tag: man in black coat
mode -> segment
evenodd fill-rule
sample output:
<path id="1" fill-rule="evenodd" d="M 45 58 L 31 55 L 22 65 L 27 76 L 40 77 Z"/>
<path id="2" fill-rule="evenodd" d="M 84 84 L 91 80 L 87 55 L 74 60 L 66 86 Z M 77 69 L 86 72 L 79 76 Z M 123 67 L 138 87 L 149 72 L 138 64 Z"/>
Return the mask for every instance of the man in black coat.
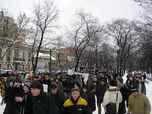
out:
<path id="1" fill-rule="evenodd" d="M 42 84 L 38 81 L 33 81 L 31 87 L 31 95 L 28 96 L 25 107 L 25 114 L 59 114 L 59 110 L 55 103 L 54 99 L 53 98 L 49 96 L 44 93 L 43 94 L 42 88 Z"/>
<path id="2" fill-rule="evenodd" d="M 55 100 L 55 103 L 59 109 L 61 109 L 65 100 L 65 96 L 64 93 L 62 89 L 62 87 L 60 87 L 61 85 L 60 86 L 58 81 L 58 83 L 56 82 L 52 82 L 50 86 L 50 93 L 51 97 Z"/>
<path id="3" fill-rule="evenodd" d="M 85 86 L 84 86 L 82 90 L 82 97 L 86 99 L 88 103 L 88 107 L 90 108 L 92 114 L 96 109 L 96 105 L 95 98 L 95 90 L 93 88 L 89 89 Z"/>
<path id="4" fill-rule="evenodd" d="M 132 93 L 131 89 L 132 91 L 132 88 L 137 88 L 138 87 L 138 83 L 137 82 L 133 76 L 132 74 L 128 74 L 127 79 L 125 83 L 124 88 L 126 92 L 126 95 L 125 96 L 127 100 L 127 105 L 128 107 L 128 103 L 129 97 Z"/>
<path id="5" fill-rule="evenodd" d="M 108 87 L 107 80 L 108 80 L 106 76 L 107 75 L 99 74 L 97 77 L 96 91 L 97 101 L 98 110 L 98 114 L 101 114 L 101 103 L 103 102 L 103 98 L 106 91 Z"/>
<path id="6" fill-rule="evenodd" d="M 9 83 L 6 87 L 5 95 L 4 97 L 4 101 L 6 104 L 6 106 L 3 114 L 23 114 L 24 100 L 24 91 L 22 86 L 22 82 L 18 79 L 17 78 L 14 82 L 13 80 L 9 82 Z"/>

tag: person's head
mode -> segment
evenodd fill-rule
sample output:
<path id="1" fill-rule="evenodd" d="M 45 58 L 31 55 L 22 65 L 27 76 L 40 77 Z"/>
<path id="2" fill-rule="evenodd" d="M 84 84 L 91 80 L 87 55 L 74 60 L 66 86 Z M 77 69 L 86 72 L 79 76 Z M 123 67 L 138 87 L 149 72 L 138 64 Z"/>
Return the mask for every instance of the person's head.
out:
<path id="1" fill-rule="evenodd" d="M 51 94 L 56 95 L 58 92 L 58 87 L 57 82 L 56 84 L 55 82 L 51 84 Z"/>
<path id="2" fill-rule="evenodd" d="M 26 83 L 23 87 L 24 93 L 27 94 L 28 94 L 30 90 L 28 85 Z"/>
<path id="3" fill-rule="evenodd" d="M 80 89 L 78 88 L 72 88 L 71 93 L 71 97 L 74 98 L 72 99 L 76 101 L 80 96 Z"/>
<path id="4" fill-rule="evenodd" d="M 137 95 L 139 93 L 137 88 L 132 88 L 131 91 L 133 95 Z"/>
<path id="5" fill-rule="evenodd" d="M 82 90 L 83 90 L 84 93 L 88 92 L 87 91 L 87 87 L 85 85 Z"/>
<path id="6" fill-rule="evenodd" d="M 133 77 L 131 75 L 129 78 L 130 81 L 133 81 Z"/>
<path id="7" fill-rule="evenodd" d="M 59 76 L 57 76 L 57 79 L 60 80 L 62 78 Z"/>
<path id="8" fill-rule="evenodd" d="M 136 80 L 140 82 L 141 80 L 142 82 L 142 76 L 141 75 L 137 75 L 136 78 Z"/>
<path id="9" fill-rule="evenodd" d="M 45 77 L 46 80 L 49 80 L 49 76 L 47 74 Z"/>
<path id="10" fill-rule="evenodd" d="M 31 92 L 32 96 L 39 96 L 41 94 L 42 90 L 42 85 L 39 81 L 35 80 L 32 82 L 31 88 Z"/>
<path id="11" fill-rule="evenodd" d="M 114 86 L 117 87 L 117 81 L 115 80 L 111 80 L 109 83 L 110 86 Z"/>

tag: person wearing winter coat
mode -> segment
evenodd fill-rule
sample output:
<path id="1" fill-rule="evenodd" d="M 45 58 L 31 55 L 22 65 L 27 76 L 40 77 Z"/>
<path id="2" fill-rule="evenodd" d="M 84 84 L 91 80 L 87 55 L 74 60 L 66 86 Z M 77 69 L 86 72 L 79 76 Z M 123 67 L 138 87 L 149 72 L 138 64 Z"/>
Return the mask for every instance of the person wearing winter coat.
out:
<path id="1" fill-rule="evenodd" d="M 13 80 L 9 82 L 9 83 L 6 87 L 5 92 L 4 101 L 6 104 L 6 106 L 4 110 L 3 114 L 23 114 L 24 102 L 24 92 L 23 88 L 22 83 L 19 79 L 15 79 L 13 82 Z"/>
<path id="2" fill-rule="evenodd" d="M 127 102 L 127 107 L 128 105 L 129 96 L 133 93 L 132 92 L 131 90 L 134 88 L 138 88 L 138 84 L 134 77 L 132 77 L 134 76 L 130 74 L 126 77 L 128 78 L 126 82 L 125 83 L 124 88 L 126 92 L 126 97 L 125 95 Z"/>
<path id="3" fill-rule="evenodd" d="M 137 84 L 138 88 L 138 91 L 144 94 L 145 96 L 146 94 L 146 90 L 145 81 L 146 77 L 141 74 L 137 74 L 136 77 Z"/>
<path id="4" fill-rule="evenodd" d="M 97 100 L 97 104 L 101 104 L 103 100 L 103 97 L 107 88 L 107 80 L 106 76 L 105 76 L 102 74 L 101 74 L 97 76 L 97 80 L 96 91 Z"/>
<path id="5" fill-rule="evenodd" d="M 151 110 L 151 106 L 148 98 L 143 94 L 139 92 L 138 93 L 138 88 L 133 88 L 132 91 L 132 93 L 129 97 L 128 110 L 128 114 L 150 114 Z"/>
<path id="6" fill-rule="evenodd" d="M 91 112 L 88 106 L 88 104 L 86 100 L 80 96 L 80 89 L 78 87 L 72 88 L 71 93 L 70 99 L 69 97 L 64 103 L 63 106 L 63 111 L 62 109 L 63 113 L 61 114 L 91 114 Z"/>
<path id="7" fill-rule="evenodd" d="M 120 91 L 117 86 L 117 81 L 115 80 L 111 80 L 110 83 L 110 85 L 108 89 L 105 93 L 103 99 L 103 103 L 102 104 L 105 110 L 105 114 L 118 114 L 119 106 L 122 101 L 122 95 Z"/>
<path id="8" fill-rule="evenodd" d="M 107 84 L 107 80 L 108 80 L 105 74 L 99 74 L 97 77 L 96 91 L 97 103 L 98 110 L 98 114 L 101 114 L 101 103 L 103 102 L 103 98 L 108 86 Z"/>
<path id="9" fill-rule="evenodd" d="M 126 106 L 127 96 L 127 92 L 124 86 L 124 85 L 120 87 L 120 91 L 122 95 L 122 101 L 119 106 L 119 112 L 118 110 L 119 114 L 125 114 L 126 112 Z"/>
<path id="10" fill-rule="evenodd" d="M 64 92 L 63 91 L 59 84 L 60 83 L 54 82 L 52 82 L 50 86 L 50 95 L 55 101 L 56 106 L 60 109 L 61 109 L 65 100 Z"/>
<path id="11" fill-rule="evenodd" d="M 54 99 L 45 93 L 43 92 L 42 88 L 43 88 L 42 84 L 38 81 L 36 81 L 36 80 L 32 82 L 31 89 L 31 95 L 28 96 L 27 99 L 25 107 L 25 114 L 59 114 L 59 110 L 54 101 Z"/>
<path id="12" fill-rule="evenodd" d="M 94 88 L 90 88 L 90 89 L 85 86 L 83 86 L 82 90 L 82 94 L 81 94 L 83 98 L 85 98 L 86 99 L 88 103 L 88 107 L 89 107 L 92 113 L 96 110 L 96 105 L 95 96 L 95 92 Z"/>

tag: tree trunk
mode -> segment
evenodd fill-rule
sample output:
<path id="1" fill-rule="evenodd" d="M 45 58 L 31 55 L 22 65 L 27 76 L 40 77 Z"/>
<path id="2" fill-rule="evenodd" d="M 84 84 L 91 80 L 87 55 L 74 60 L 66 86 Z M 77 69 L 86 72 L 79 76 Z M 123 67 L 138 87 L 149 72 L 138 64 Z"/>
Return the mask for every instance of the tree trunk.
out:
<path id="1" fill-rule="evenodd" d="M 37 67 L 38 62 L 39 54 L 43 40 L 44 35 L 44 31 L 42 31 L 41 35 L 41 39 L 37 50 L 36 53 L 35 63 L 33 69 L 33 74 L 35 77 L 36 73 Z"/>
<path id="2" fill-rule="evenodd" d="M 50 55 L 49 68 L 49 72 L 51 75 L 52 71 L 52 57 L 51 59 L 52 55 L 52 50 L 50 48 Z"/>
<path id="3" fill-rule="evenodd" d="M 80 59 L 79 56 L 76 60 L 75 70 L 73 71 L 77 72 L 78 70 L 78 68 Z"/>

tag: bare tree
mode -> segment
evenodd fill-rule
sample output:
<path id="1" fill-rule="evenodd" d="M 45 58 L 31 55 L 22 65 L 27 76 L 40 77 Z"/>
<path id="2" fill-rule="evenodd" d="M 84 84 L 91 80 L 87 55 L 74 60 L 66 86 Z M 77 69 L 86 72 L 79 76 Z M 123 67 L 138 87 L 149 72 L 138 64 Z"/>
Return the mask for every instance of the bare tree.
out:
<path id="1" fill-rule="evenodd" d="M 138 5 L 147 6 L 147 4 L 150 8 L 151 6 L 149 5 L 152 5 L 152 0 L 133 0 L 138 3 L 140 4 Z"/>
<path id="2" fill-rule="evenodd" d="M 57 18 L 58 14 L 57 8 L 56 7 L 54 1 L 48 2 L 49 1 L 44 1 L 46 2 L 40 3 L 34 8 L 34 13 L 35 17 L 34 18 L 34 22 L 37 29 L 38 27 L 38 35 L 39 33 L 38 37 L 40 37 L 40 39 L 37 47 L 36 48 L 36 55 L 33 66 L 33 73 L 35 74 L 37 67 L 38 59 L 40 50 L 42 46 L 44 39 L 44 38 L 46 34 L 52 27 L 52 26 L 55 22 Z"/>
<path id="3" fill-rule="evenodd" d="M 56 49 L 56 60 L 57 66 L 61 71 L 62 67 L 61 60 L 62 53 L 61 55 L 60 49 L 61 49 L 65 46 L 61 36 L 58 36 L 56 39 L 56 43 L 54 43 L 54 45 Z"/>
<path id="4" fill-rule="evenodd" d="M 144 17 L 145 23 L 143 25 L 145 26 L 139 27 L 141 30 L 141 32 L 139 33 L 141 36 L 142 37 L 141 42 L 140 54 L 138 54 L 139 56 L 139 60 L 137 61 L 140 61 L 141 65 L 139 65 L 140 67 L 140 69 L 147 71 L 148 71 L 152 72 L 151 59 L 151 38 L 152 22 L 152 0 L 133 0 L 136 2 L 141 6 L 143 7 L 145 11 L 143 15 L 144 15 Z"/>
<path id="5" fill-rule="evenodd" d="M 74 70 L 77 71 L 79 66 L 80 61 L 83 53 L 89 45 L 89 43 L 92 37 L 93 39 L 95 32 L 96 32 L 100 29 L 97 28 L 97 21 L 94 17 L 89 14 L 84 13 L 80 12 L 77 15 L 79 20 L 76 23 L 74 27 L 74 31 L 72 35 L 72 39 L 74 43 L 74 46 L 72 46 L 75 54 L 75 66 Z"/>
<path id="6" fill-rule="evenodd" d="M 104 30 L 103 26 L 99 26 L 101 25 L 97 22 L 95 24 L 94 22 L 94 27 L 92 29 L 92 38 L 91 38 L 89 43 L 85 51 L 84 52 L 83 56 L 82 54 L 81 63 L 83 68 L 86 68 L 87 72 L 94 72 L 98 70 L 99 70 L 99 51 L 101 50 L 100 47 L 102 44 L 104 40 Z"/>
<path id="7" fill-rule="evenodd" d="M 152 72 L 152 67 L 151 63 L 152 63 L 151 61 L 152 57 L 152 47 L 151 49 L 152 45 L 152 27 L 151 25 L 146 23 L 145 25 L 145 23 L 141 23 L 140 26 L 137 26 L 139 30 L 139 32 L 138 32 L 141 38 L 140 40 L 138 54 L 138 60 L 140 64 L 138 64 L 138 67 L 141 69 L 139 70 L 149 71 L 147 72 Z"/>
<path id="8" fill-rule="evenodd" d="M 29 62 L 31 62 L 32 66 L 32 70 L 34 68 L 35 64 L 34 63 L 36 51 L 36 48 L 38 44 L 38 31 L 39 33 L 38 28 L 34 29 L 35 28 L 30 28 L 29 33 L 28 40 L 26 41 L 31 47 L 29 54 L 30 55 L 29 58 Z"/>
<path id="9" fill-rule="evenodd" d="M 108 34 L 112 37 L 113 37 L 116 43 L 117 59 L 117 73 L 121 75 L 119 76 L 123 75 L 124 71 L 126 70 L 126 66 L 127 60 L 130 55 L 131 50 L 135 47 L 138 42 L 137 42 L 139 38 L 138 39 L 138 35 L 137 35 L 133 25 L 135 23 L 131 22 L 127 21 L 129 20 L 117 20 L 112 23 L 113 24 L 108 25 Z"/>

